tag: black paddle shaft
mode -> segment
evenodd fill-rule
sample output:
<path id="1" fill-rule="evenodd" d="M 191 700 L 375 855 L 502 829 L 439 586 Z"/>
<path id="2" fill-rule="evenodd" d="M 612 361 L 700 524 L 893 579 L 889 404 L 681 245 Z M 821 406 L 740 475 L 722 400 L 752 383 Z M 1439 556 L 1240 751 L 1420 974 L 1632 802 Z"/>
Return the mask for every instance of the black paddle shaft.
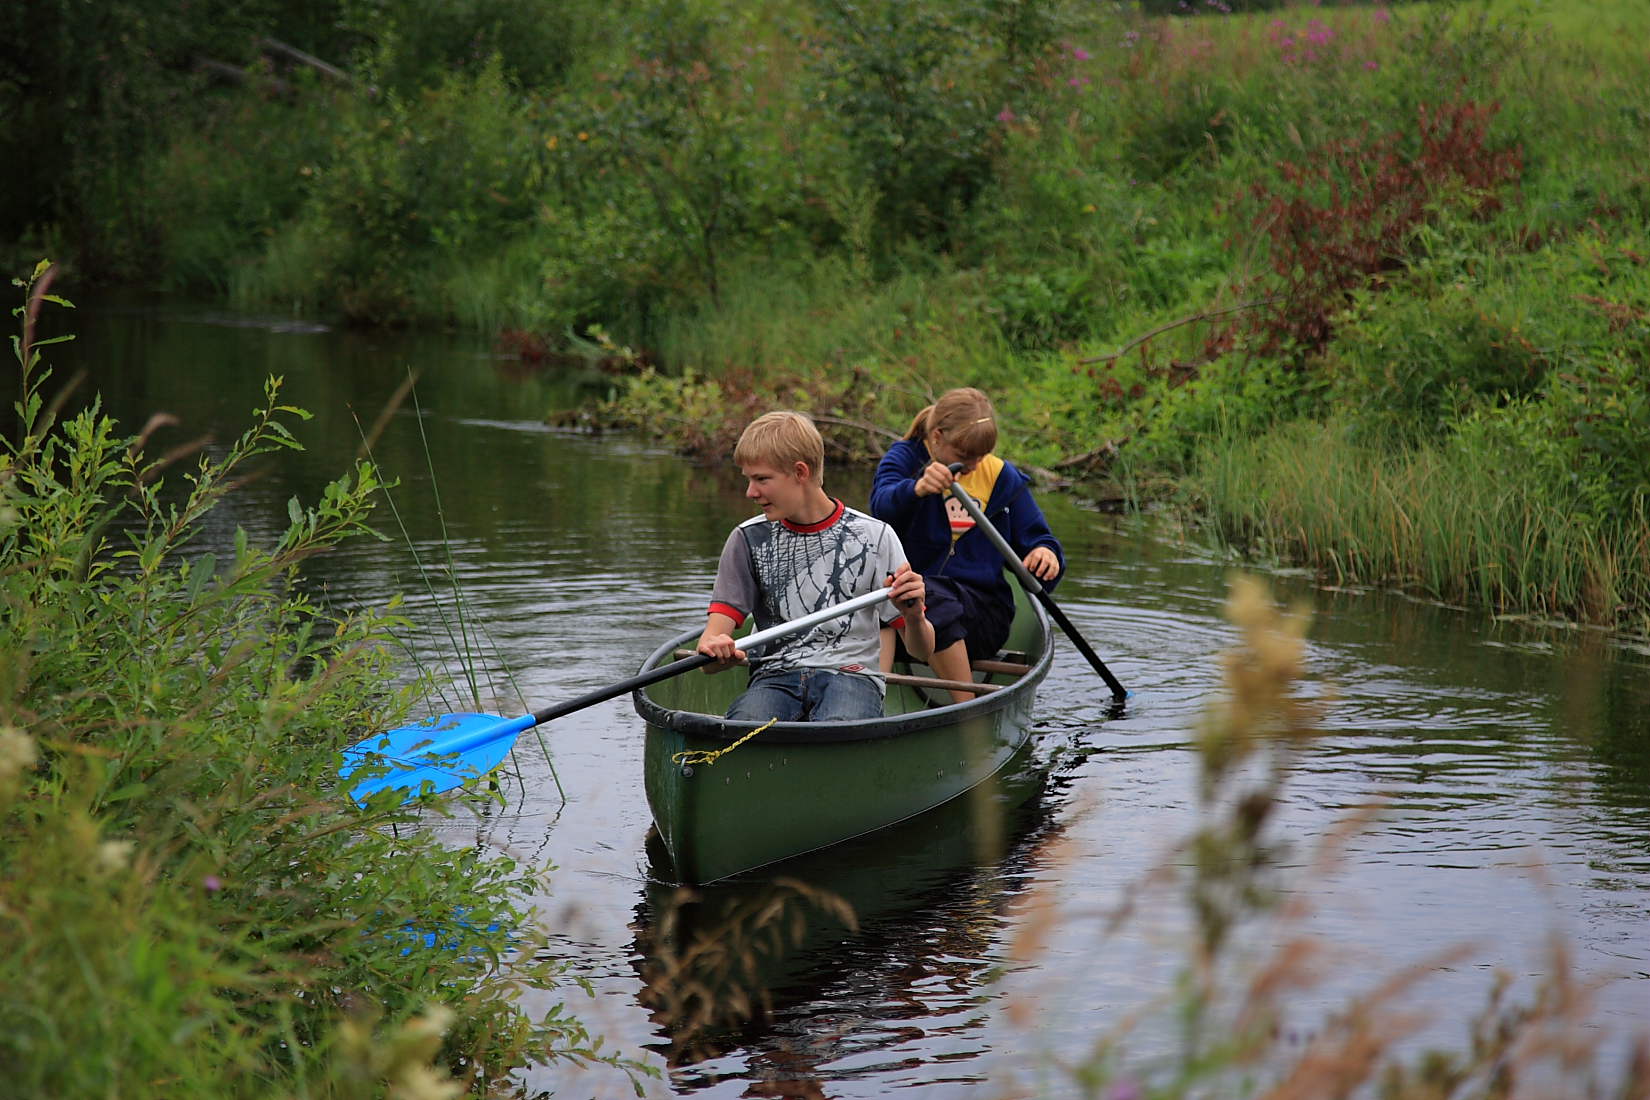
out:
<path id="1" fill-rule="evenodd" d="M 577 697 L 554 704 L 532 712 L 535 725 L 540 725 L 593 705 L 606 701 L 711 663 L 717 659 L 702 653 L 686 657 L 666 665 L 660 666 L 617 683 L 611 684 Z"/>
<path id="2" fill-rule="evenodd" d="M 950 488 L 952 494 L 972 517 L 977 527 L 995 547 L 1028 593 L 1036 597 L 1051 617 L 1110 688 L 1115 698 L 1123 699 L 1128 693 L 1045 590 L 1040 582 L 1025 566 L 1018 555 L 988 520 L 978 504 L 960 484 L 954 481 Z M 954 476 L 962 470 L 963 463 L 953 463 L 949 467 Z"/>

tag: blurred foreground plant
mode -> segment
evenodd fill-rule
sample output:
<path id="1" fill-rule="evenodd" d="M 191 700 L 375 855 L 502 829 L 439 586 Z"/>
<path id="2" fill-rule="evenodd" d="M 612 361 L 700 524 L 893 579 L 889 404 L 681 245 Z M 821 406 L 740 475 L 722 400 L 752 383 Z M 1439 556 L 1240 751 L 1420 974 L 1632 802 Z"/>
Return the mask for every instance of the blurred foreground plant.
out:
<path id="1" fill-rule="evenodd" d="M 1307 611 L 1279 612 L 1261 581 L 1234 577 L 1226 614 L 1240 631 L 1239 643 L 1223 658 L 1225 697 L 1209 712 L 1197 738 L 1203 823 L 1152 880 L 1131 892 L 1110 927 L 1141 914 L 1143 887 L 1167 880 L 1183 883 L 1194 919 L 1191 953 L 1174 993 L 1095 1041 L 1090 1056 L 1067 1068 L 1081 1095 L 1109 1100 L 1180 1100 L 1184 1098 L 1294 1100 L 1363 1096 L 1394 1100 L 1480 1100 L 1559 1096 L 1572 1100 L 1650 1097 L 1650 1035 L 1635 1036 L 1624 1065 L 1604 1066 L 1601 1053 L 1606 1036 L 1590 1021 L 1588 989 L 1571 968 L 1565 945 L 1554 942 L 1545 978 L 1528 1003 L 1515 1003 L 1508 995 L 1512 977 L 1501 972 L 1485 1004 L 1470 1018 L 1465 1049 L 1418 1048 L 1412 1040 L 1429 1021 L 1404 998 L 1433 972 L 1462 958 L 1465 947 L 1394 966 L 1301 1038 L 1285 1021 L 1290 998 L 1315 988 L 1325 973 L 1327 948 L 1298 928 L 1310 905 L 1299 890 L 1291 890 L 1286 905 L 1279 863 L 1284 844 L 1272 828 L 1296 754 L 1317 734 L 1325 699 L 1304 689 Z M 1167 1007 L 1180 1023 L 1180 1048 L 1159 1058 L 1129 1056 L 1129 1033 L 1142 1018 Z M 1318 875 L 1332 869 L 1346 843 L 1379 807 L 1358 811 L 1322 840 L 1307 866 Z M 1235 930 L 1268 914 L 1276 919 L 1265 930 L 1275 945 L 1257 959 L 1238 946 Z M 1047 911 L 1028 920 L 1022 950 L 1029 949 L 1053 917 Z"/>

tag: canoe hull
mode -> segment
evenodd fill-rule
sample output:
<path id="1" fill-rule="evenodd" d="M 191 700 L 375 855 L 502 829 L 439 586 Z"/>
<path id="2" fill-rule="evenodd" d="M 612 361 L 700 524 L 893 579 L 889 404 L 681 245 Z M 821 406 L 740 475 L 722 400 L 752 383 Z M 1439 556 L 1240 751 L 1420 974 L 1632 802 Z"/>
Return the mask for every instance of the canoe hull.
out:
<path id="1" fill-rule="evenodd" d="M 886 718 L 862 722 L 781 723 L 737 744 L 755 726 L 717 718 L 745 682 L 744 672 L 691 673 L 635 694 L 638 711 L 647 721 L 644 761 L 646 794 L 656 825 L 681 882 L 708 883 L 891 826 L 956 798 L 996 773 L 1028 739 L 1035 691 L 1049 664 L 1048 626 L 1039 606 L 1022 600 L 1010 646 L 1027 654 L 1027 672 L 1015 678 L 997 677 L 1002 689 L 961 704 L 949 703 L 949 694 L 926 688 L 889 687 Z M 660 648 L 644 668 L 666 661 L 687 635 Z"/>

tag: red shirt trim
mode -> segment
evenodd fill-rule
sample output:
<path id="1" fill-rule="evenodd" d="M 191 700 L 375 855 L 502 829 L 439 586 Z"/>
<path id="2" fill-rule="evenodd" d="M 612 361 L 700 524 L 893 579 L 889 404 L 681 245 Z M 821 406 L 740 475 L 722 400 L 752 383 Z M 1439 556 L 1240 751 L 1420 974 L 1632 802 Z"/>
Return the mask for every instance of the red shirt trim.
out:
<path id="1" fill-rule="evenodd" d="M 825 518 L 815 523 L 804 525 L 794 523 L 788 519 L 780 521 L 784 527 L 793 532 L 806 534 L 811 533 L 817 533 L 830 527 L 841 518 L 845 510 L 845 506 L 842 501 L 833 498 L 835 506 L 832 512 Z"/>
<path id="2" fill-rule="evenodd" d="M 742 611 L 728 604 L 713 601 L 710 605 L 708 610 L 709 614 L 722 614 L 732 619 L 736 628 L 743 623 L 746 616 Z"/>

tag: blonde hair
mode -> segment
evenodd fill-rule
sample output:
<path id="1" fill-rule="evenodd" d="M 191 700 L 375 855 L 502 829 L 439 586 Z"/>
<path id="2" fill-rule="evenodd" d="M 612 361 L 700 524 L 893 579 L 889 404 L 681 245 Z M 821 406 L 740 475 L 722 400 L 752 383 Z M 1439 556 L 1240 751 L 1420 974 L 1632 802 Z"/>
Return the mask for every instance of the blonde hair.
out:
<path id="1" fill-rule="evenodd" d="M 811 418 L 800 412 L 776 411 L 762 415 L 748 425 L 740 436 L 734 451 L 734 463 L 741 466 L 763 462 L 787 469 L 799 461 L 806 463 L 816 483 L 822 484 L 824 468 L 824 446 L 822 438 Z"/>
<path id="2" fill-rule="evenodd" d="M 938 431 L 962 454 L 972 457 L 983 457 L 996 447 L 998 436 L 994 409 L 984 392 L 971 387 L 948 390 L 932 405 L 928 406 L 916 415 L 903 438 L 907 440 L 926 440 L 931 431 Z"/>

